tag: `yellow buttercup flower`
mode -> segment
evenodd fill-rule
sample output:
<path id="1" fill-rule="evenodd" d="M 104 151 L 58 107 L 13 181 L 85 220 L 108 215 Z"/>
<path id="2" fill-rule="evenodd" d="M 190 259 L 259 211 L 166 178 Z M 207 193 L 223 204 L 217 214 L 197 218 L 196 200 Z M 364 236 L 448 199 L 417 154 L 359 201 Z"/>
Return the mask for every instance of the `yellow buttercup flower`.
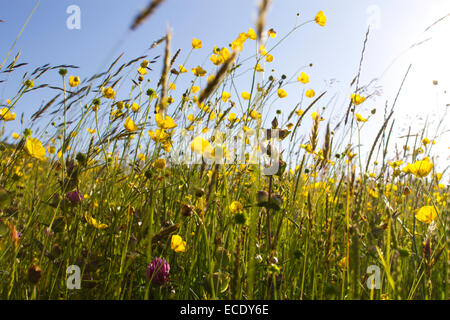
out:
<path id="1" fill-rule="evenodd" d="M 200 87 L 198 86 L 193 86 L 191 90 L 193 93 L 197 93 L 200 89 Z"/>
<path id="2" fill-rule="evenodd" d="M 202 48 L 202 41 L 198 39 L 195 39 L 195 37 L 192 41 L 192 48 L 194 49 L 198 49 Z"/>
<path id="3" fill-rule="evenodd" d="M 338 263 L 338 266 L 343 269 L 346 269 L 348 264 L 348 262 L 347 257 L 343 257 Z"/>
<path id="4" fill-rule="evenodd" d="M 300 76 L 297 77 L 297 80 L 302 83 L 305 84 L 309 82 L 309 77 L 306 73 L 302 72 L 301 72 Z"/>
<path id="5" fill-rule="evenodd" d="M 274 38 L 275 38 L 277 33 L 276 32 L 273 28 L 272 28 L 268 30 L 268 33 L 269 37 Z"/>
<path id="6" fill-rule="evenodd" d="M 416 215 L 416 219 L 424 223 L 426 223 L 428 224 L 435 220 L 437 217 L 438 211 L 433 207 L 435 206 L 423 206 L 417 211 Z"/>
<path id="7" fill-rule="evenodd" d="M 92 226 L 97 229 L 103 229 L 108 228 L 108 225 L 101 222 L 95 219 L 87 213 L 85 213 L 85 218 L 88 224 Z"/>
<path id="8" fill-rule="evenodd" d="M 178 235 L 173 235 L 171 239 L 171 249 L 175 251 L 176 252 L 185 252 L 186 248 L 186 241 L 183 241 L 182 237 Z"/>
<path id="9" fill-rule="evenodd" d="M 180 64 L 179 67 L 180 73 L 184 73 L 188 71 L 184 66 Z"/>
<path id="10" fill-rule="evenodd" d="M 230 55 L 230 53 L 228 49 L 229 48 L 223 47 L 220 51 L 220 55 L 224 62 L 227 61 Z"/>
<path id="11" fill-rule="evenodd" d="M 250 27 L 247 34 L 249 39 L 254 40 L 258 39 L 257 38 L 257 35 L 255 31 L 251 28 Z"/>
<path id="12" fill-rule="evenodd" d="M 0 120 L 4 120 L 5 122 L 7 121 L 11 121 L 15 119 L 16 115 L 15 113 L 11 113 L 9 109 L 10 108 L 3 108 L 1 109 L 0 110 Z"/>
<path id="13" fill-rule="evenodd" d="M 103 88 L 102 91 L 103 96 L 108 99 L 114 99 L 116 95 L 116 93 L 112 87 L 107 87 L 109 88 Z"/>
<path id="14" fill-rule="evenodd" d="M 155 115 L 155 119 L 158 127 L 162 129 L 171 129 L 177 127 L 177 125 L 174 120 L 170 117 L 166 115 L 164 119 L 162 114 L 159 113 Z"/>
<path id="15" fill-rule="evenodd" d="M 154 130 L 156 131 L 149 130 L 148 133 L 152 140 L 156 142 L 165 143 L 170 137 L 171 136 L 164 131 L 166 130 L 160 129 Z"/>
<path id="16" fill-rule="evenodd" d="M 262 45 L 260 45 L 259 49 L 259 53 L 263 56 L 264 56 L 268 53 L 267 52 L 266 48 Z"/>
<path id="17" fill-rule="evenodd" d="M 367 120 L 367 119 L 363 117 L 359 114 L 355 114 L 356 120 L 359 122 L 366 122 Z"/>
<path id="18" fill-rule="evenodd" d="M 369 195 L 375 199 L 379 198 L 378 197 L 378 191 L 377 193 L 376 189 L 371 188 L 367 188 Z"/>
<path id="19" fill-rule="evenodd" d="M 358 105 L 364 102 L 365 101 L 365 97 L 363 97 L 358 94 L 352 94 L 351 96 L 351 100 L 354 105 Z"/>
<path id="20" fill-rule="evenodd" d="M 167 152 L 170 152 L 171 151 L 172 143 L 171 141 L 166 141 L 163 145 L 163 149 Z"/>
<path id="21" fill-rule="evenodd" d="M 397 168 L 402 164 L 403 164 L 403 160 L 396 160 L 398 161 L 390 162 L 389 165 L 390 165 L 392 169 L 396 169 Z"/>
<path id="22" fill-rule="evenodd" d="M 211 153 L 213 149 L 209 141 L 199 136 L 194 138 L 191 144 L 191 151 L 196 153 L 198 154 L 207 155 L 211 154 Z"/>
<path id="23" fill-rule="evenodd" d="M 304 112 L 302 112 L 304 111 L 300 109 L 295 111 L 298 116 L 302 116 Z"/>
<path id="24" fill-rule="evenodd" d="M 39 160 L 44 161 L 45 159 L 46 153 L 45 149 L 42 144 L 41 141 L 36 138 L 28 137 L 25 145 L 25 149 L 28 153 L 31 156 Z"/>
<path id="25" fill-rule="evenodd" d="M 228 100 L 231 96 L 231 94 L 227 92 L 222 92 L 222 94 L 221 98 L 223 102 L 227 102 Z"/>
<path id="26" fill-rule="evenodd" d="M 264 70 L 259 63 L 255 66 L 255 70 L 258 72 L 264 72 Z"/>
<path id="27" fill-rule="evenodd" d="M 319 25 L 321 26 L 325 26 L 326 24 L 327 19 L 326 16 L 325 16 L 323 11 L 319 11 L 316 16 L 315 18 L 315 22 Z"/>
<path id="28" fill-rule="evenodd" d="M 129 117 L 127 117 L 125 121 L 124 126 L 127 130 L 131 132 L 132 131 L 136 131 L 138 129 L 136 125 L 133 120 Z"/>
<path id="29" fill-rule="evenodd" d="M 279 97 L 280 98 L 284 98 L 288 95 L 287 94 L 285 90 L 280 88 L 280 90 L 279 88 L 277 92 Z"/>
<path id="30" fill-rule="evenodd" d="M 234 201 L 230 204 L 229 208 L 232 213 L 237 213 L 242 211 L 243 209 L 243 205 L 238 201 Z"/>
<path id="31" fill-rule="evenodd" d="M 14 139 L 16 140 L 20 138 L 20 135 L 16 133 L 12 133 L 13 140 Z"/>
<path id="32" fill-rule="evenodd" d="M 212 63 L 213 61 L 213 64 L 218 65 L 222 64 L 224 62 L 223 58 L 219 55 L 216 55 L 214 54 L 209 58 Z"/>
<path id="33" fill-rule="evenodd" d="M 237 39 L 235 39 L 243 43 L 249 38 L 249 35 L 247 33 L 243 32 L 241 33 L 240 33 Z"/>
<path id="34" fill-rule="evenodd" d="M 192 69 L 192 71 L 196 77 L 197 76 L 201 77 L 204 76 L 206 74 L 206 70 L 204 70 L 201 66 L 197 66 L 197 67 Z"/>
<path id="35" fill-rule="evenodd" d="M 261 114 L 256 111 L 257 110 L 252 110 L 250 113 L 250 117 L 255 120 L 259 119 L 261 118 Z"/>
<path id="36" fill-rule="evenodd" d="M 69 79 L 69 84 L 71 87 L 75 87 L 79 85 L 80 83 L 80 78 L 77 76 L 70 76 Z"/>
<path id="37" fill-rule="evenodd" d="M 162 158 L 158 159 L 157 159 L 154 164 L 154 167 L 161 170 L 165 168 L 166 166 L 166 159 Z"/>
<path id="38" fill-rule="evenodd" d="M 131 106 L 132 111 L 134 112 L 138 112 L 140 109 L 140 105 L 138 105 L 138 104 L 134 102 Z"/>
<path id="39" fill-rule="evenodd" d="M 245 100 L 249 100 L 250 98 L 250 94 L 247 92 L 245 91 L 241 93 L 241 97 Z"/>
<path id="40" fill-rule="evenodd" d="M 236 115 L 235 113 L 230 113 L 228 117 L 228 119 L 230 122 L 234 122 L 235 121 L 237 116 Z"/>
<path id="41" fill-rule="evenodd" d="M 306 97 L 311 98 L 315 96 L 315 91 L 312 89 L 310 89 L 305 92 Z"/>
<path id="42" fill-rule="evenodd" d="M 411 173 L 418 177 L 424 177 L 428 175 L 431 171 L 433 168 L 433 162 L 432 164 L 427 156 L 423 160 L 417 161 L 413 164 L 408 164 L 403 168 L 403 172 L 410 173 Z"/>
<path id="43" fill-rule="evenodd" d="M 139 67 L 137 71 L 140 75 L 146 75 L 148 71 L 147 70 L 146 68 L 140 67 Z"/>
<path id="44" fill-rule="evenodd" d="M 231 46 L 232 50 L 237 51 L 239 52 L 243 50 L 243 42 L 237 39 L 235 40 L 231 43 Z"/>
<path id="45" fill-rule="evenodd" d="M 265 60 L 265 61 L 270 63 L 271 62 L 273 61 L 273 55 L 269 54 L 267 54 Z"/>
<path id="46" fill-rule="evenodd" d="M 246 134 L 247 136 L 251 136 L 255 133 L 254 130 L 246 126 L 243 126 L 243 130 Z"/>

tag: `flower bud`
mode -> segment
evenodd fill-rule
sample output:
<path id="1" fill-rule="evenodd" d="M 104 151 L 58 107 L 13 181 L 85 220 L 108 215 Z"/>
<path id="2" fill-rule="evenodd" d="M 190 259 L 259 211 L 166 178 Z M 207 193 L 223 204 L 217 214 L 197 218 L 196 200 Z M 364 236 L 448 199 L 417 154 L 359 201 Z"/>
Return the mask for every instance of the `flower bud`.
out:
<path id="1" fill-rule="evenodd" d="M 29 79 L 24 82 L 24 83 L 27 88 L 33 88 L 34 86 L 34 82 L 33 80 L 29 80 Z"/>
<path id="2" fill-rule="evenodd" d="M 282 199 L 281 195 L 277 194 L 273 195 L 272 196 L 269 203 L 269 207 L 275 210 L 280 210 L 283 203 L 283 199 Z"/>
<path id="3" fill-rule="evenodd" d="M 35 265 L 32 265 L 28 270 L 28 280 L 33 284 L 34 284 L 38 283 L 42 276 L 42 271 L 39 266 Z"/>
<path id="4" fill-rule="evenodd" d="M 275 264 L 273 262 L 269 267 L 269 273 L 276 274 L 277 274 L 281 271 L 279 267 Z"/>
<path id="5" fill-rule="evenodd" d="M 26 128 L 23 133 L 25 137 L 30 136 L 32 133 L 30 129 L 28 128 Z"/>
<path id="6" fill-rule="evenodd" d="M 170 266 L 167 261 L 163 258 L 156 257 L 148 266 L 147 269 L 147 278 L 153 282 L 159 285 L 161 285 L 170 280 L 169 278 Z"/>
<path id="7" fill-rule="evenodd" d="M 239 212 L 234 215 L 234 222 L 237 224 L 246 224 L 247 220 L 247 214 L 246 216 L 245 212 Z"/>
<path id="8" fill-rule="evenodd" d="M 58 257 L 62 254 L 63 250 L 59 244 L 55 243 L 52 247 L 51 252 L 51 257 L 54 259 Z"/>
<path id="9" fill-rule="evenodd" d="M 201 197 L 203 196 L 205 192 L 203 188 L 195 188 L 195 191 L 194 189 L 196 197 Z"/>
<path id="10" fill-rule="evenodd" d="M 410 194 L 411 192 L 411 190 L 407 187 L 406 186 L 403 190 L 403 195 L 406 196 Z"/>
<path id="11" fill-rule="evenodd" d="M 181 204 L 181 214 L 185 217 L 191 216 L 192 215 L 194 210 L 194 206 L 186 204 L 182 203 L 184 204 Z"/>
<path id="12" fill-rule="evenodd" d="M 73 191 L 66 193 L 66 198 L 70 203 L 74 205 L 77 204 L 82 201 L 84 197 L 83 194 L 78 190 L 74 190 L 76 191 Z"/>
<path id="13" fill-rule="evenodd" d="M 86 165 L 87 163 L 87 158 L 86 154 L 79 152 L 78 152 L 76 156 L 76 160 L 78 161 L 80 165 Z"/>
<path id="14" fill-rule="evenodd" d="M 257 201 L 259 206 L 266 204 L 268 201 L 268 192 L 264 190 L 261 190 L 257 192 Z"/>

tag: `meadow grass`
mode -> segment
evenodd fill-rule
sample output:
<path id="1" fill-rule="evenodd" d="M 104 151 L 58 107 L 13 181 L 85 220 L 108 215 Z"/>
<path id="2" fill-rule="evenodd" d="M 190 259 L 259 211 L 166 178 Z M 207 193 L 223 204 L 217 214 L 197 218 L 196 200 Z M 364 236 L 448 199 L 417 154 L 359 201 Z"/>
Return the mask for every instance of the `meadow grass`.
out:
<path id="1" fill-rule="evenodd" d="M 284 37 L 265 31 L 265 16 L 269 2 L 262 0 L 256 28 L 240 34 L 229 47 L 217 48 L 207 63 L 216 65 L 216 71 L 204 75 L 202 66 L 188 68 L 190 56 L 202 47 L 201 41 L 194 39 L 189 54 L 184 58 L 170 47 L 171 32 L 154 44 L 148 53 L 125 63 L 121 55 L 103 72 L 82 80 L 76 77 L 76 66 L 41 66 L 26 74 L 15 96 L 2 104 L 0 121 L 2 138 L 0 160 L 0 299 L 448 299 L 449 243 L 448 187 L 432 162 L 433 140 L 422 133 L 444 124 L 431 124 L 418 132 L 409 132 L 403 150 L 389 153 L 396 100 L 386 108 L 384 119 L 376 136 L 364 142 L 372 147 L 367 151 L 361 151 L 361 133 L 371 120 L 358 114 L 358 108 L 371 96 L 359 82 L 361 66 L 353 84 L 354 92 L 339 127 L 344 138 L 335 139 L 337 127 L 322 117 L 318 105 L 327 92 L 313 93 L 307 85 L 309 76 L 305 73 L 293 75 L 305 89 L 303 99 L 295 108 L 276 115 L 267 127 L 263 119 L 272 100 L 285 98 L 287 78 L 261 77 L 263 67 L 270 68 L 272 50 L 305 23 L 327 24 L 324 14 L 296 26 Z M 10 121 L 17 121 L 14 111 L 24 94 L 46 88 L 57 93 L 32 115 L 29 129 L 14 135 L 14 143 L 7 143 L 5 134 Z M 75 264 L 81 268 L 81 289 L 68 289 L 66 268 Z M 163 1 L 155 1 L 135 19 L 131 29 L 137 29 Z M 250 74 L 249 93 L 239 88 L 236 79 L 243 71 Z M 59 72 L 61 82 L 52 85 L 41 82 L 41 75 Z M 1 71 L 16 72 L 20 67 L 17 56 L 10 64 L 3 63 Z M 248 59 L 240 57 L 242 46 L 255 46 L 255 54 Z M 197 156 L 196 161 L 176 161 L 175 151 Z M 159 76 L 149 68 L 154 63 L 161 63 L 163 72 Z M 233 146 L 242 151 L 242 159 L 231 159 Z M 267 166 L 280 164 L 272 174 L 264 174 Z M 164 45 L 162 55 L 153 55 L 152 50 Z M 155 262 L 162 257 L 170 270 Z M 186 88 L 181 77 L 192 77 Z M 264 161 L 251 161 L 254 152 Z M 369 287 L 372 278 L 377 286 Z"/>

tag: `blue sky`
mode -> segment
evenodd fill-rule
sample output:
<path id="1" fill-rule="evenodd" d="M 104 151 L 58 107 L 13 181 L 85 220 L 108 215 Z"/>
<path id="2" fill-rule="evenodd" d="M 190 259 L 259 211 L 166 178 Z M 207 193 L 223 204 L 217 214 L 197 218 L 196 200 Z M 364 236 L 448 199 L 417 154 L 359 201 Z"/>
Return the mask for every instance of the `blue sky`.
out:
<path id="1" fill-rule="evenodd" d="M 297 19 L 301 22 L 313 19 L 319 10 L 323 10 L 329 19 L 325 28 L 312 23 L 298 30 L 273 51 L 274 62 L 266 67 L 266 71 L 273 68 L 277 77 L 286 74 L 289 78 L 297 68 L 313 62 L 313 67 L 305 69 L 312 79 L 308 85 L 317 92 L 329 90 L 328 99 L 336 94 L 336 103 L 331 107 L 334 117 L 340 117 L 348 105 L 349 85 L 357 71 L 363 42 L 368 23 L 372 26 L 362 68 L 361 85 L 377 77 L 376 85 L 381 96 L 375 96 L 361 105 L 360 113 L 367 115 L 374 106 L 379 110 L 373 122 L 367 122 L 365 136 L 372 137 L 378 129 L 386 100 L 391 103 L 409 64 L 413 65 L 396 110 L 398 136 L 405 126 L 412 124 L 418 130 L 422 123 L 419 117 L 440 119 L 450 99 L 445 90 L 450 87 L 448 32 L 450 28 L 450 17 L 424 32 L 432 23 L 450 12 L 450 1 L 446 0 L 371 0 L 318 0 L 314 1 L 274 0 L 268 15 L 267 27 L 277 30 L 277 40 L 291 30 Z M 202 63 L 208 72 L 214 67 L 208 58 L 214 45 L 224 46 L 254 25 L 257 12 L 257 1 L 251 0 L 212 1 L 208 0 L 167 0 L 145 24 L 134 32 L 127 31 L 137 12 L 148 4 L 149 0 L 42 0 L 9 58 L 9 62 L 20 49 L 21 55 L 19 62 L 26 62 L 30 65 L 11 75 L 7 82 L 0 84 L 0 103 L 4 104 L 6 99 L 17 91 L 23 72 L 44 64 L 73 64 L 81 67 L 75 72 L 82 78 L 103 70 L 120 52 L 125 52 L 124 61 L 144 54 L 152 42 L 162 37 L 168 24 L 173 32 L 172 50 L 181 49 L 180 63 L 186 57 L 194 37 L 203 40 L 203 49 L 194 52 L 189 61 L 188 69 Z M 2 61 L 37 0 L 0 1 L 0 38 L 2 42 L 0 57 Z M 15 110 L 17 114 L 24 112 L 27 119 L 35 110 L 54 93 L 42 90 L 24 97 Z M 289 97 L 273 104 L 274 109 L 291 109 L 300 98 L 302 91 L 297 83 L 285 87 Z M 70 30 L 66 27 L 67 9 L 72 4 L 81 8 L 81 30 Z M 436 148 L 442 151 L 441 155 L 448 163 L 448 135 L 439 139 Z M 46 81 L 57 85 L 59 80 L 56 70 L 53 75 L 47 75 Z M 158 81 L 160 69 L 157 65 L 151 77 L 153 81 Z M 407 51 L 412 44 L 428 39 L 425 43 Z M 10 130 L 22 130 L 12 124 L 8 124 Z M 162 54 L 162 48 L 158 48 L 151 55 Z M 246 88 L 245 76 L 240 87 Z M 432 84 L 433 79 L 439 81 L 438 87 Z M 248 56 L 250 51 L 244 51 L 243 57 Z"/>

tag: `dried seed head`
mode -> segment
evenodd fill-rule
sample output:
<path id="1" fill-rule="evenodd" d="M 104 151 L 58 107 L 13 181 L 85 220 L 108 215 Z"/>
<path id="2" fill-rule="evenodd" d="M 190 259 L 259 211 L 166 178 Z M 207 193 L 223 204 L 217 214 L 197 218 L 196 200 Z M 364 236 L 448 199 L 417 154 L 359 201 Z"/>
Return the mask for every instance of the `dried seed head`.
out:
<path id="1" fill-rule="evenodd" d="M 134 30 L 142 24 L 145 20 L 151 16 L 151 15 L 155 10 L 164 0 L 154 0 L 140 13 L 136 17 L 133 23 L 129 29 Z"/>
<path id="2" fill-rule="evenodd" d="M 270 1 L 271 0 L 262 0 L 259 5 L 259 13 L 257 23 L 257 35 L 258 41 L 260 41 L 262 37 L 263 32 L 265 25 L 266 19 L 266 15 L 269 7 Z"/>
<path id="3" fill-rule="evenodd" d="M 159 113 L 162 113 L 167 107 L 168 101 L 167 97 L 168 79 L 168 73 L 170 69 L 170 49 L 171 37 L 171 33 L 168 28 L 167 30 L 166 37 L 166 41 L 165 54 L 163 67 L 162 72 L 162 74 L 159 82 L 161 83 L 161 97 L 159 105 Z"/>

